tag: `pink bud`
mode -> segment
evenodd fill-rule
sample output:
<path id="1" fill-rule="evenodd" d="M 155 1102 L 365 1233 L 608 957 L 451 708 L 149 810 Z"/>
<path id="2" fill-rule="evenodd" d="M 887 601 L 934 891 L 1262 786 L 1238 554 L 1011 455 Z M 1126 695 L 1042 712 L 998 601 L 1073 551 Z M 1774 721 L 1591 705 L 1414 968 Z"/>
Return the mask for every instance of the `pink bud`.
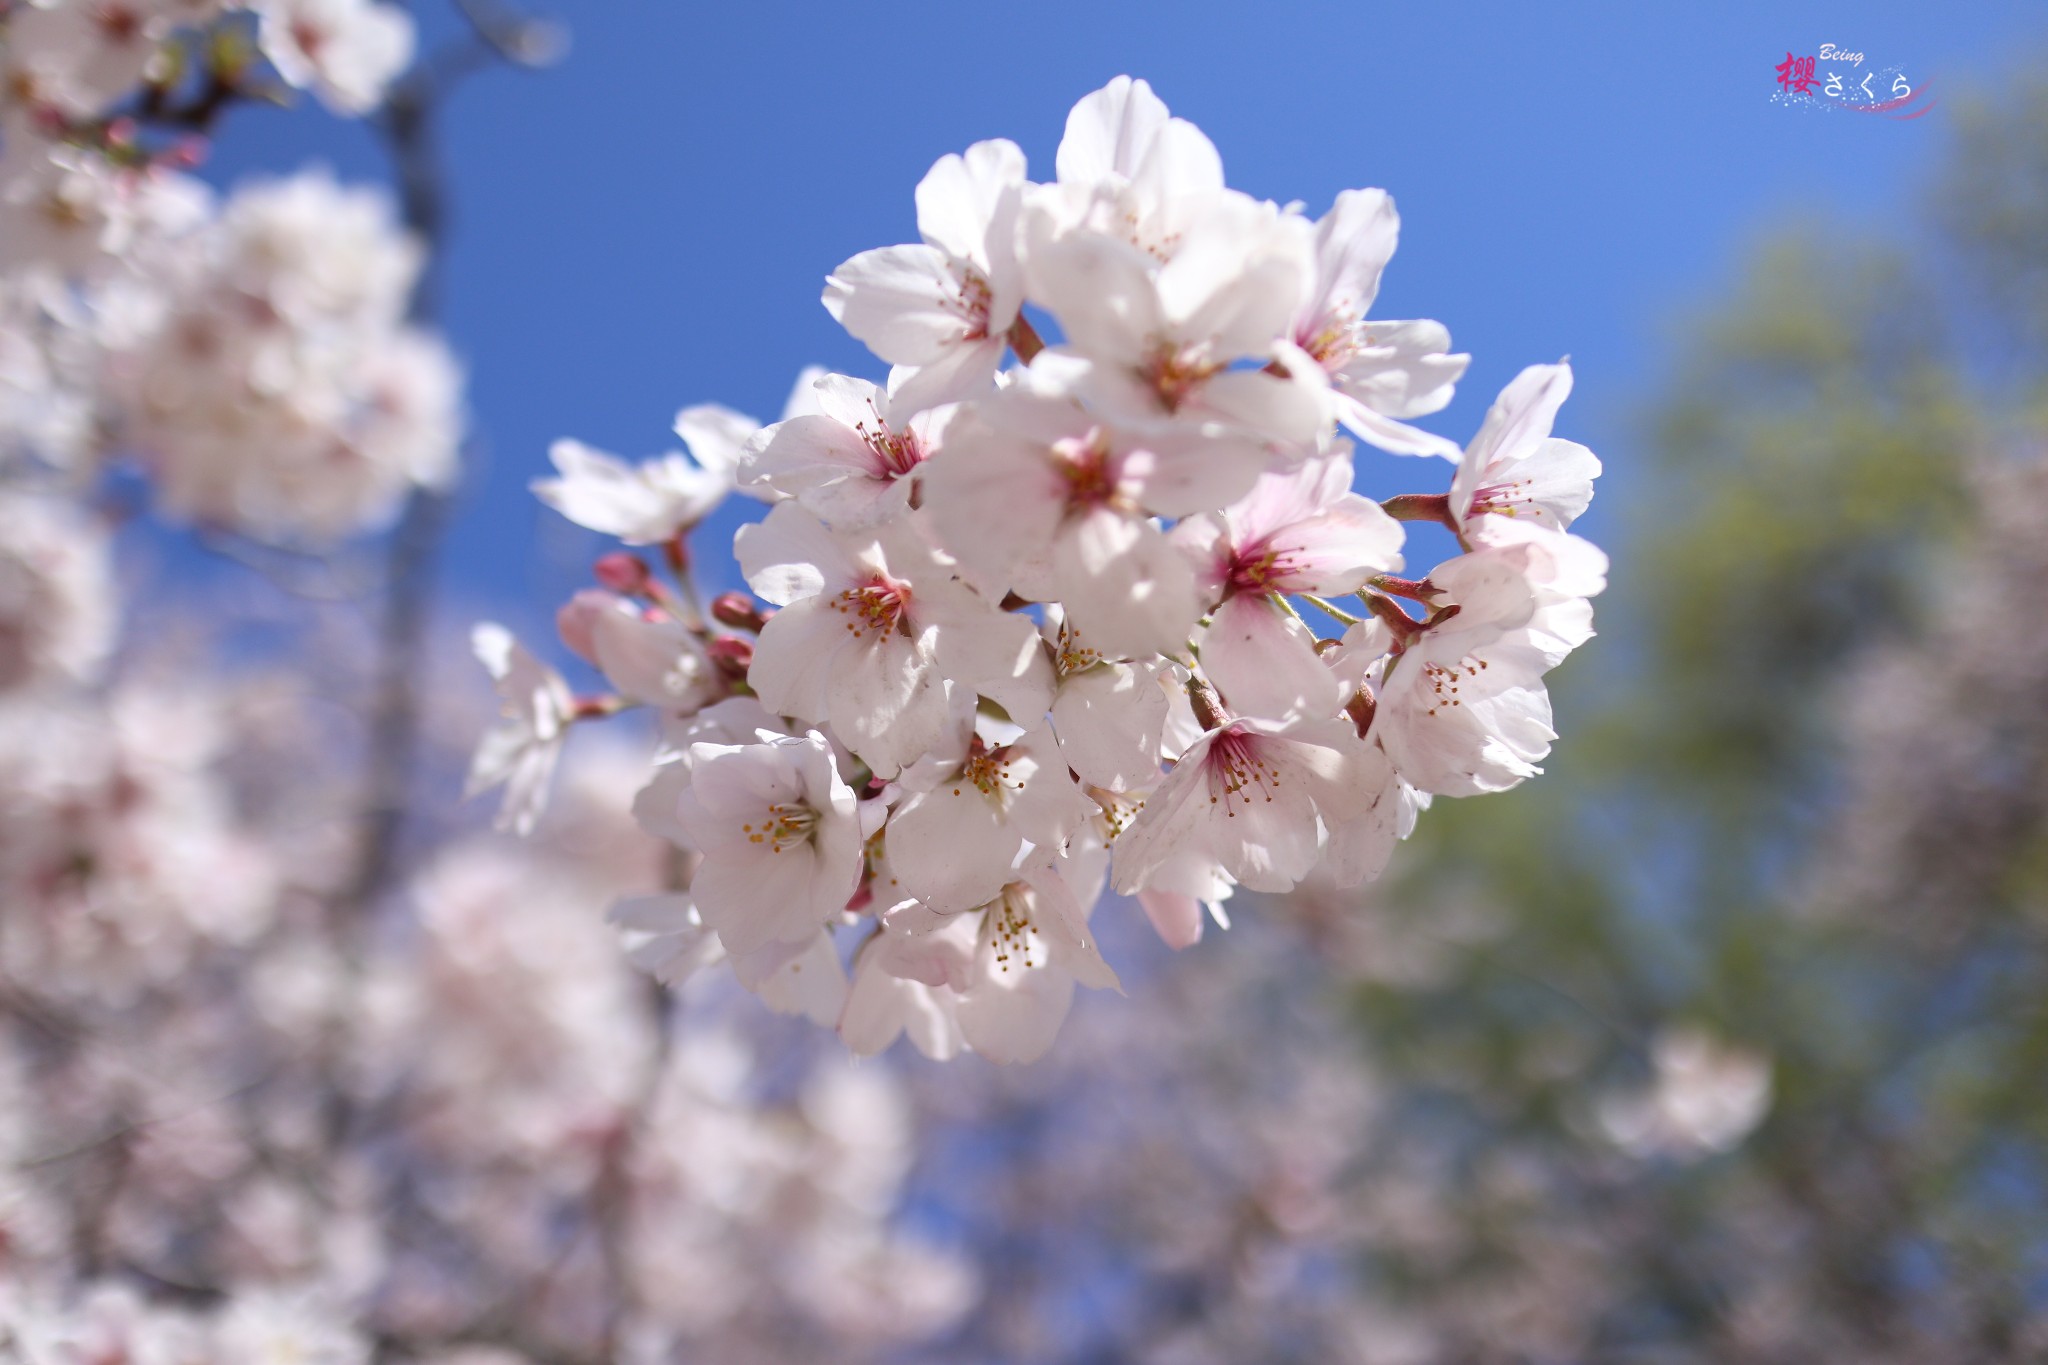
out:
<path id="1" fill-rule="evenodd" d="M 761 610 L 747 594 L 734 591 L 721 594 L 710 603 L 710 614 L 717 621 L 732 628 L 758 633 L 766 621 Z"/>
<path id="2" fill-rule="evenodd" d="M 190 170 L 198 168 L 206 161 L 210 148 L 209 142 L 204 137 L 192 136 L 181 139 L 164 153 L 161 159 L 167 164 L 179 169 Z"/>
<path id="3" fill-rule="evenodd" d="M 650 573 L 644 562 L 634 555 L 620 551 L 601 556 L 594 565 L 594 574 L 600 584 L 614 592 L 630 595 L 638 595 L 645 592 L 650 580 Z"/>
<path id="4" fill-rule="evenodd" d="M 601 615 L 618 609 L 622 599 L 612 593 L 597 589 L 585 589 L 578 592 L 557 611 L 556 623 L 558 632 L 565 645 L 582 659 L 595 664 L 594 631 L 596 619 Z"/>
<path id="5" fill-rule="evenodd" d="M 717 636 L 707 643 L 706 650 L 714 664 L 727 676 L 735 680 L 744 680 L 751 665 L 754 649 L 752 642 L 736 636 Z"/>

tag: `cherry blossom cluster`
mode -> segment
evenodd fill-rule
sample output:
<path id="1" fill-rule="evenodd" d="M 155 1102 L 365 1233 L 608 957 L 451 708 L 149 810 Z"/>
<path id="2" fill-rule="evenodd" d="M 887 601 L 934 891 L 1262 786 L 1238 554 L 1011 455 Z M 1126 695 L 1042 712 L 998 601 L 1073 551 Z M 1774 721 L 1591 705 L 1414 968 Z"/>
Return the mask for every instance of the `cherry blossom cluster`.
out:
<path id="1" fill-rule="evenodd" d="M 286 86 L 311 91 L 335 114 L 363 116 L 382 103 L 389 86 L 411 63 L 415 47 L 415 24 L 406 9 L 387 0 L 10 0 L 0 8 L 0 86 L 5 92 L 0 127 L 10 134 L 105 140 L 123 146 L 136 129 L 120 126 L 123 116 L 173 114 L 194 125 L 208 109 L 199 100 L 219 102 L 255 77 L 258 57 Z M 196 75 L 199 89 L 186 89 Z"/>
<path id="2" fill-rule="evenodd" d="M 185 170 L 221 109 L 232 101 L 265 98 L 272 78 L 313 90 L 337 113 L 367 113 L 412 58 L 412 20 L 399 8 L 366 0 L 279 0 L 250 8 L 184 0 L 52 0 L 0 6 L 0 454 L 11 478 L 86 481 L 109 460 L 132 459 L 152 476 L 166 515 L 267 540 L 321 545 L 389 522 L 413 488 L 444 486 L 454 475 L 462 425 L 460 372 L 442 339 L 406 321 L 422 252 L 380 191 L 344 188 L 320 171 L 239 188 L 223 202 Z"/>
<path id="3" fill-rule="evenodd" d="M 1550 431 L 1572 381 L 1566 365 L 1533 366 L 1509 383 L 1465 448 L 1411 424 L 1446 405 L 1466 364 L 1439 323 L 1368 318 L 1399 224 L 1384 191 L 1346 191 L 1320 220 L 1227 188 L 1215 147 L 1140 82 L 1121 77 L 1074 107 L 1048 183 L 1030 182 L 1021 150 L 998 139 L 940 159 L 916 189 L 919 243 L 862 252 L 831 272 L 824 305 L 890 369 L 887 382 L 807 374 L 780 421 L 765 428 L 722 408 L 689 408 L 676 425 L 690 451 L 635 465 L 566 441 L 538 494 L 572 520 L 633 545 L 662 545 L 677 583 L 622 552 L 560 614 L 561 635 L 616 691 L 584 698 L 496 626 L 475 641 L 503 692 L 507 716 L 478 752 L 472 788 L 508 783 L 507 819 L 530 826 L 570 724 L 639 704 L 659 713 L 664 745 L 638 806 L 644 825 L 686 850 L 687 888 L 618 907 L 639 956 L 668 980 L 720 959 L 771 1002 L 834 1024 L 855 1052 L 875 1052 L 906 1032 L 924 1053 L 1028 1060 L 1047 1049 L 1078 985 L 1117 987 L 1089 928 L 1104 888 L 1136 897 L 1167 943 L 1189 945 L 1237 888 L 1284 893 L 1319 866 L 1347 887 L 1377 875 L 1431 797 L 1501 791 L 1535 774 L 1554 737 L 1543 675 L 1588 637 L 1606 558 L 1566 529 L 1590 501 L 1598 460 Z M 731 489 L 772 504 L 736 537 L 737 560 L 760 604 L 734 593 L 701 610 L 687 580 L 687 533 Z M 1448 489 L 1375 502 L 1353 492 L 1355 441 L 1392 455 L 1451 461 Z M 1406 522 L 1439 526 L 1458 551 L 1419 578 L 1403 577 Z"/>

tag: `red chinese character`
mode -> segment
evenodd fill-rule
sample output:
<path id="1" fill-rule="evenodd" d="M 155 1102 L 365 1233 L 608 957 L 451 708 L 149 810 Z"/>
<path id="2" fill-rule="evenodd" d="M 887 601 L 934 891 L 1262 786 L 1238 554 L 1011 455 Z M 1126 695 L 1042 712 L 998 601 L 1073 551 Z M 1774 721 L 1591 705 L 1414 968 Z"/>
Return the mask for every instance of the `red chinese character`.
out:
<path id="1" fill-rule="evenodd" d="M 1778 84 L 1792 93 L 1811 95 L 1816 79 L 1815 74 L 1816 56 L 1795 57 L 1788 51 L 1785 61 L 1775 66 L 1778 77 Z"/>

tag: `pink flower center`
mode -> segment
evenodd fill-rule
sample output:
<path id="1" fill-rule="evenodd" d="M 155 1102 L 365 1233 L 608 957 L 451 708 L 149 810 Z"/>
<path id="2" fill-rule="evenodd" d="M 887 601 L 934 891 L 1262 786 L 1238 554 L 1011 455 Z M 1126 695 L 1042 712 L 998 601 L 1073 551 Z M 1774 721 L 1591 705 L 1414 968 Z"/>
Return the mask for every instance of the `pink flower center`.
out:
<path id="1" fill-rule="evenodd" d="M 966 327 L 961 339 L 968 342 L 984 340 L 989 336 L 989 327 L 992 305 L 992 289 L 988 280 L 972 266 L 960 266 L 959 271 L 960 287 L 957 293 L 944 301 L 947 307 L 961 316 Z"/>
<path id="2" fill-rule="evenodd" d="M 780 853 L 784 848 L 810 842 L 818 820 L 817 813 L 807 806 L 797 803 L 776 803 L 768 807 L 760 823 L 745 823 L 741 828 L 751 844 L 764 845 L 773 853 Z"/>
<path id="3" fill-rule="evenodd" d="M 978 736 L 972 740 L 969 754 L 960 771 L 960 780 L 975 787 L 985 796 L 995 796 L 1003 787 L 1020 788 L 1022 784 L 1011 777 L 1010 749 L 1006 746 L 990 750 Z M 960 795 L 962 787 L 956 786 L 952 788 L 953 795 Z"/>
<path id="4" fill-rule="evenodd" d="M 1529 501 L 1527 493 L 1531 481 L 1524 479 L 1511 479 L 1504 482 L 1483 486 L 1475 494 L 1468 515 L 1490 514 L 1511 517 L 1520 515 L 1519 509 Z"/>
<path id="5" fill-rule="evenodd" d="M 846 617 L 846 630 L 863 639 L 884 635 L 892 631 L 908 632 L 904 614 L 910 600 L 909 586 L 878 576 L 865 585 L 845 590 L 831 601 L 831 609 Z"/>
<path id="6" fill-rule="evenodd" d="M 1068 508 L 1072 511 L 1110 504 L 1117 498 L 1117 478 L 1108 444 L 1099 429 L 1092 429 L 1086 436 L 1062 439 L 1052 447 L 1053 460 L 1066 483 Z"/>
<path id="7" fill-rule="evenodd" d="M 1276 590 L 1274 584 L 1295 572 L 1296 567 L 1288 558 L 1285 550 L 1274 546 L 1268 541 L 1261 541 L 1232 553 L 1225 576 L 1225 595 L 1260 594 Z"/>
<path id="8" fill-rule="evenodd" d="M 1210 358 L 1203 347 L 1176 348 L 1169 345 L 1158 349 L 1141 369 L 1140 374 L 1153 389 L 1168 411 L 1177 411 L 1190 395 L 1227 366 Z"/>
<path id="9" fill-rule="evenodd" d="M 1249 807 L 1258 802 L 1271 803 L 1282 782 L 1281 770 L 1265 758 L 1261 737 L 1239 729 L 1226 729 L 1214 739 L 1204 761 L 1212 805 L 1223 804 L 1227 818 L 1234 818 L 1240 807 Z"/>
<path id="10" fill-rule="evenodd" d="M 290 24 L 289 31 L 292 41 L 309 61 L 318 63 L 322 49 L 326 46 L 329 35 L 325 29 L 310 19 L 301 18 Z"/>
<path id="11" fill-rule="evenodd" d="M 911 473 L 926 459 L 927 453 L 915 433 L 909 430 L 898 432 L 892 430 L 870 403 L 871 419 L 857 422 L 853 428 L 872 455 L 871 472 L 873 477 L 891 482 Z"/>

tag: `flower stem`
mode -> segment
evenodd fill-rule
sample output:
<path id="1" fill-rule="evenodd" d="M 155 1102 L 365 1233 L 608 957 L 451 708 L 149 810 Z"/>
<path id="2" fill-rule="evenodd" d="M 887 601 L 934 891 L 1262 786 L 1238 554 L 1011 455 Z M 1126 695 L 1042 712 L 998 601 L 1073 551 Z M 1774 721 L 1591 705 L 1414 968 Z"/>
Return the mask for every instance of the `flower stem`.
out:
<path id="1" fill-rule="evenodd" d="M 1329 616 L 1348 626 L 1361 624 L 1363 618 L 1346 612 L 1327 600 L 1312 594 L 1302 593 L 1301 597 Z"/>
<path id="2" fill-rule="evenodd" d="M 699 635 L 707 633 L 704 614 L 691 573 L 691 564 L 686 541 L 686 532 L 680 531 L 662 543 L 667 564 L 680 592 L 665 605 L 669 606 L 688 629 Z"/>
<path id="3" fill-rule="evenodd" d="M 1043 350 L 1045 344 L 1031 323 L 1020 313 L 1012 323 L 1005 335 L 1010 346 L 1020 361 L 1027 365 Z"/>
<path id="4" fill-rule="evenodd" d="M 1423 630 L 1424 626 L 1412 617 L 1393 599 L 1378 593 L 1360 593 L 1360 598 L 1372 613 L 1392 630 L 1398 643 L 1404 645 Z"/>

